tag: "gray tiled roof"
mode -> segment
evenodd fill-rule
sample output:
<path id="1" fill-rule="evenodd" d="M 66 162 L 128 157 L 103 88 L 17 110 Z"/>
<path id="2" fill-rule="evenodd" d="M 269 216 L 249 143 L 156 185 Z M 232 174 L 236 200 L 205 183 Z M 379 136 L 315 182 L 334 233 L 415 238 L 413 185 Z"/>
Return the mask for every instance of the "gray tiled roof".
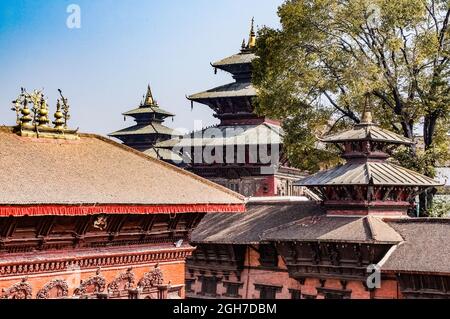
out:
<path id="1" fill-rule="evenodd" d="M 316 215 L 292 222 L 269 230 L 264 233 L 263 239 L 274 241 L 318 241 L 341 242 L 366 243 L 397 243 L 402 241 L 402 237 L 391 227 L 380 219 L 372 216 L 360 217 L 331 217 L 323 215 Z"/>
<path id="2" fill-rule="evenodd" d="M 225 126 L 215 126 L 184 136 L 179 139 L 173 139 L 157 143 L 155 146 L 165 148 L 170 147 L 213 146 L 240 145 L 271 144 L 273 145 L 282 143 L 283 131 L 281 127 L 267 123 L 257 125 Z"/>
<path id="3" fill-rule="evenodd" d="M 253 85 L 249 82 L 236 82 L 221 86 L 202 92 L 189 96 L 188 99 L 193 100 L 201 100 L 213 98 L 238 97 L 255 97 L 257 94 L 256 90 Z"/>
<path id="4" fill-rule="evenodd" d="M 133 110 L 123 113 L 123 115 L 128 116 L 138 115 L 145 114 L 151 114 L 155 113 L 165 115 L 169 117 L 171 117 L 175 116 L 174 114 L 167 111 L 158 107 L 140 107 Z"/>
<path id="5" fill-rule="evenodd" d="M 205 243 L 254 244 L 262 241 L 262 235 L 266 230 L 313 215 L 324 213 L 322 207 L 315 202 L 306 202 L 286 203 L 253 204 L 247 204 L 247 212 L 242 214 L 212 214 L 206 216 L 192 234 L 192 242 L 197 243 Z"/>
<path id="6" fill-rule="evenodd" d="M 439 219 L 415 218 L 413 219 L 391 220 L 386 222 L 403 237 L 405 242 L 399 245 L 382 266 L 382 271 L 408 272 L 437 273 L 450 274 L 450 219 Z"/>
<path id="7" fill-rule="evenodd" d="M 214 67 L 218 67 L 230 65 L 241 64 L 247 64 L 252 62 L 257 56 L 253 53 L 239 53 L 223 59 L 219 61 L 212 63 L 213 68 Z"/>
<path id="8" fill-rule="evenodd" d="M 423 186 L 428 187 L 439 186 L 440 183 L 426 176 L 399 166 L 386 162 L 369 162 L 365 163 L 348 163 L 316 174 L 296 182 L 296 186 L 314 186 L 337 185 L 370 185 L 409 186 Z"/>
<path id="9" fill-rule="evenodd" d="M 109 134 L 109 136 L 114 137 L 124 136 L 137 135 L 157 134 L 174 135 L 172 136 L 180 135 L 180 133 L 170 128 L 155 122 L 148 125 L 137 125 Z"/>
<path id="10" fill-rule="evenodd" d="M 382 142 L 386 142 L 396 144 L 407 144 L 405 145 L 413 144 L 412 140 L 402 136 L 381 128 L 376 125 L 372 124 L 360 124 L 362 125 L 357 125 L 353 128 L 349 130 L 339 133 L 321 138 L 321 141 L 329 143 L 337 143 L 347 141 L 369 140 Z"/>

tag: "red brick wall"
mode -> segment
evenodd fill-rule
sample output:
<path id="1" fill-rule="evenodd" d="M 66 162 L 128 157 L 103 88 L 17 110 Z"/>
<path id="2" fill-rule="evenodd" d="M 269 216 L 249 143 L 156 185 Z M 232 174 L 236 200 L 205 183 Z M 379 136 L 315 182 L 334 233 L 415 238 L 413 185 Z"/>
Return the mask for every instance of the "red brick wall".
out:
<path id="1" fill-rule="evenodd" d="M 72 297 L 75 289 L 79 286 L 81 280 L 86 280 L 96 275 L 96 269 L 91 269 L 89 270 L 82 270 L 78 275 L 73 272 L 56 272 L 48 274 L 36 275 L 27 276 L 27 282 L 32 286 L 32 297 L 35 298 L 40 289 L 53 280 L 58 279 L 67 281 L 69 288 L 68 296 Z M 164 275 L 164 284 L 179 285 L 184 285 L 185 279 L 185 263 L 183 259 L 179 261 L 171 262 L 169 263 L 159 262 L 159 266 Z M 131 265 L 128 265 L 124 267 L 110 268 L 102 268 L 100 274 L 106 279 L 106 286 L 122 273 L 125 273 Z M 151 264 L 139 265 L 135 265 L 132 270 L 135 276 L 135 287 L 144 274 L 153 270 L 155 266 L 155 262 Z M 6 290 L 15 284 L 21 281 L 25 276 L 7 277 L 0 278 L 0 292 L 3 288 Z M 183 299 L 185 293 L 183 288 L 182 293 Z"/>

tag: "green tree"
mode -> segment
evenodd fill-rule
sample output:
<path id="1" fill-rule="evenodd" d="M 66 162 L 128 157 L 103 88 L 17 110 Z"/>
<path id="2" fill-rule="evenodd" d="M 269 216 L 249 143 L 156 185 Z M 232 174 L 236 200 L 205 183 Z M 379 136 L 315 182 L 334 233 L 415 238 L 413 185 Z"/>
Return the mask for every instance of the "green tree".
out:
<path id="1" fill-rule="evenodd" d="M 416 130 L 422 131 L 424 147 L 415 147 L 398 151 L 395 156 L 406 166 L 433 177 L 435 164 L 449 158 L 447 133 L 449 129 L 450 101 L 450 55 L 449 26 L 450 10 L 448 0 L 287 0 L 278 9 L 281 25 L 280 30 L 264 27 L 258 32 L 257 53 L 261 57 L 254 62 L 254 83 L 259 92 L 257 107 L 257 112 L 282 120 L 287 134 L 286 143 L 287 153 L 292 163 L 300 168 L 313 171 L 319 168 L 317 163 L 332 160 L 331 153 L 316 148 L 315 136 L 332 132 L 360 121 L 365 95 L 370 93 L 372 110 L 377 121 L 382 126 L 414 140 Z M 422 215 L 430 207 L 433 191 L 421 198 Z"/>

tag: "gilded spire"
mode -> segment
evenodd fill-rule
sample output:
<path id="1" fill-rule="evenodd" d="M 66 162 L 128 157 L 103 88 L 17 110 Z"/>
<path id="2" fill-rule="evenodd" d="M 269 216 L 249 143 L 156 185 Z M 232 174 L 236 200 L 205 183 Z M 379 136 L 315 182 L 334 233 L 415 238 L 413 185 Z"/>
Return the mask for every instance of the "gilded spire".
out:
<path id="1" fill-rule="evenodd" d="M 144 106 L 152 106 L 156 104 L 153 98 L 153 97 L 150 85 L 148 85 L 148 87 L 146 95 L 144 102 Z"/>
<path id="2" fill-rule="evenodd" d="M 248 48 L 251 49 L 255 48 L 256 46 L 256 34 L 254 30 L 254 18 L 253 16 L 251 23 L 251 27 L 249 37 Z"/>
<path id="3" fill-rule="evenodd" d="M 24 100 L 23 107 L 20 112 L 21 112 L 22 116 L 20 119 L 20 125 L 25 127 L 26 126 L 31 126 L 31 123 L 33 119 L 31 116 L 31 111 L 28 107 L 28 102 L 26 98 Z"/>
<path id="4" fill-rule="evenodd" d="M 69 104 L 68 103 L 68 99 L 63 96 L 62 93 L 61 89 L 58 89 L 58 91 L 61 97 L 62 103 L 62 111 L 64 122 L 64 129 L 67 129 L 68 125 L 67 126 L 68 119 L 69 121 L 71 117 L 69 112 L 70 108 Z"/>
<path id="5" fill-rule="evenodd" d="M 46 127 L 49 122 L 48 114 L 49 112 L 46 100 L 45 100 L 43 94 L 41 97 L 40 105 L 38 111 L 38 126 L 41 127 Z"/>
<path id="6" fill-rule="evenodd" d="M 42 91 L 34 90 L 31 94 L 22 88 L 21 93 L 17 99 L 13 101 L 14 105 L 13 111 L 15 111 L 18 119 L 15 130 L 19 135 L 24 137 L 43 138 L 70 139 L 78 139 L 77 130 L 67 129 L 67 122 L 70 117 L 69 112 L 69 106 L 67 100 L 62 94 L 61 90 L 58 90 L 61 96 L 62 100 L 58 99 L 54 116 L 55 120 L 53 121 L 54 127 L 49 126 L 50 121 L 49 117 L 50 109 Z M 33 104 L 31 109 L 28 104 Z"/>
<path id="7" fill-rule="evenodd" d="M 361 122 L 361 124 L 373 124 L 373 118 L 372 113 L 370 107 L 370 95 L 371 94 L 367 93 L 365 98 L 365 105 L 363 115 Z"/>
<path id="8" fill-rule="evenodd" d="M 59 99 L 57 100 L 56 111 L 54 115 L 55 119 L 53 122 L 55 130 L 56 129 L 60 130 L 64 129 L 65 122 L 63 113 L 61 111 L 61 104 Z"/>

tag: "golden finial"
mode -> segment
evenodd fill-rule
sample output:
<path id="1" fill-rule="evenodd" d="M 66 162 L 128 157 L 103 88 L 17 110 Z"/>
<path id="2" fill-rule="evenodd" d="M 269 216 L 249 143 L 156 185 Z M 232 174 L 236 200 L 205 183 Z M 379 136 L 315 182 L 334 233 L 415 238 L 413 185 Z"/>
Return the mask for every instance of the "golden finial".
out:
<path id="1" fill-rule="evenodd" d="M 62 112 L 64 120 L 64 127 L 66 130 L 68 126 L 67 124 L 71 117 L 69 111 L 70 107 L 68 103 L 68 99 L 63 96 L 62 93 L 61 89 L 58 89 L 58 91 L 61 97 L 62 105 Z"/>
<path id="2" fill-rule="evenodd" d="M 38 111 L 39 116 L 38 121 L 39 124 L 37 125 L 40 127 L 46 127 L 49 122 L 50 122 L 48 116 L 49 111 L 48 109 L 47 102 L 44 98 L 43 94 L 42 93 Z"/>
<path id="3" fill-rule="evenodd" d="M 64 124 L 65 124 L 63 112 L 62 114 L 61 109 L 61 104 L 59 99 L 57 100 L 56 111 L 54 115 L 55 119 L 55 121 L 53 121 L 54 127 L 56 129 L 60 130 L 64 129 Z"/>
<path id="4" fill-rule="evenodd" d="M 20 124 L 23 126 L 31 126 L 33 119 L 31 116 L 31 111 L 28 107 L 28 100 L 24 95 L 23 106 L 23 107 L 21 111 L 22 116 L 20 120 Z"/>
<path id="5" fill-rule="evenodd" d="M 67 129 L 67 121 L 70 117 L 69 112 L 69 106 L 66 99 L 62 94 L 61 90 L 58 90 L 62 98 L 62 105 L 60 99 L 57 100 L 56 112 L 54 113 L 55 120 L 53 121 L 54 127 L 50 127 L 49 112 L 48 103 L 42 91 L 35 90 L 31 93 L 26 92 L 26 91 L 23 87 L 18 99 L 14 101 L 14 110 L 16 111 L 18 118 L 20 113 L 22 115 L 18 120 L 18 124 L 15 129 L 18 134 L 23 137 L 44 138 L 70 139 L 74 140 L 79 138 L 77 134 L 78 129 L 76 130 L 71 130 Z M 28 106 L 29 103 L 33 104 L 32 108 Z"/>
<path id="6" fill-rule="evenodd" d="M 373 118 L 372 113 L 370 109 L 370 93 L 366 93 L 365 98 L 365 105 L 363 115 L 363 117 L 361 121 L 362 124 L 372 124 L 373 122 Z"/>
<path id="7" fill-rule="evenodd" d="M 155 105 L 155 101 L 154 101 L 150 85 L 148 85 L 147 93 L 145 98 L 144 105 L 146 106 L 150 106 Z"/>
<path id="8" fill-rule="evenodd" d="M 248 47 L 250 49 L 252 49 L 256 47 L 256 34 L 254 30 L 254 17 L 253 17 L 251 22 L 251 26 L 249 38 Z"/>

